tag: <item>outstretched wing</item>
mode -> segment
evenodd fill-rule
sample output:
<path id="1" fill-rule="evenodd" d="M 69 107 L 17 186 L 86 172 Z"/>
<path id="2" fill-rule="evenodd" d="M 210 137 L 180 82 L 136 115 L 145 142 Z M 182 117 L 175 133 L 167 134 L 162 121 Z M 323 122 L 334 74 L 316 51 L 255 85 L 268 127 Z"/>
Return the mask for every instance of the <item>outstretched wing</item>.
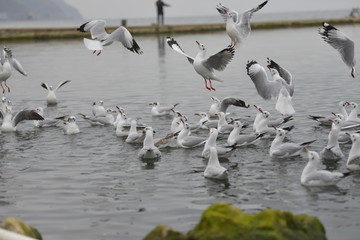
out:
<path id="1" fill-rule="evenodd" d="M 346 35 L 328 23 L 324 22 L 322 23 L 323 27 L 319 29 L 319 33 L 325 41 L 340 53 L 342 59 L 345 63 L 345 64 L 351 68 L 354 67 L 355 63 L 354 54 L 354 42 Z"/>
<path id="2" fill-rule="evenodd" d="M 41 86 L 47 90 L 49 90 L 49 88 L 47 84 L 45 83 L 41 83 Z"/>
<path id="3" fill-rule="evenodd" d="M 172 49 L 181 54 L 187 57 L 188 60 L 192 65 L 194 61 L 194 58 L 188 55 L 182 50 L 180 46 L 174 38 L 168 37 L 167 36 L 166 40 L 168 44 Z"/>
<path id="4" fill-rule="evenodd" d="M 18 60 L 12 57 L 11 58 L 10 56 L 9 61 L 12 67 L 16 69 L 18 72 L 25 76 L 27 76 L 27 73 L 26 72 Z"/>
<path id="5" fill-rule="evenodd" d="M 64 85 L 69 82 L 71 82 L 71 80 L 66 80 L 62 82 L 56 87 L 55 91 L 56 90 Z"/>
<path id="6" fill-rule="evenodd" d="M 242 37 L 247 38 L 249 35 L 251 31 L 250 21 L 253 14 L 261 9 L 267 4 L 268 0 L 265 1 L 256 7 L 246 11 L 242 13 L 240 21 L 239 20 L 238 25 L 239 33 L 240 31 Z"/>
<path id="7" fill-rule="evenodd" d="M 224 70 L 229 62 L 231 61 L 234 55 L 235 51 L 234 47 L 230 46 L 228 46 L 228 47 L 224 49 L 216 54 L 211 56 L 206 60 L 203 62 L 204 66 L 211 70 L 212 69 L 214 69 L 220 71 Z"/>
<path id="8" fill-rule="evenodd" d="M 266 66 L 269 68 L 275 68 L 279 73 L 279 74 L 286 82 L 290 87 L 290 96 L 292 96 L 294 92 L 294 85 L 292 80 L 292 76 L 291 73 L 284 68 L 283 68 L 278 64 L 269 58 L 267 58 L 268 65 Z"/>
<path id="9" fill-rule="evenodd" d="M 45 119 L 34 110 L 23 110 L 16 113 L 16 114 L 13 119 L 14 125 L 15 126 L 20 122 L 24 120 L 43 120 Z"/>
<path id="10" fill-rule="evenodd" d="M 92 20 L 81 25 L 77 30 L 81 32 L 90 32 L 91 34 L 92 39 L 96 39 L 101 40 L 107 37 L 108 35 L 108 34 L 105 29 L 105 24 L 107 23 L 103 20 Z"/>
<path id="11" fill-rule="evenodd" d="M 226 23 L 227 21 L 227 17 L 229 13 L 232 13 L 232 17 L 234 22 L 237 23 L 238 23 L 239 19 L 239 15 L 238 12 L 234 11 L 235 10 L 230 10 L 230 9 L 224 6 L 220 3 L 219 3 L 216 8 L 220 14 L 223 18 Z"/>
<path id="12" fill-rule="evenodd" d="M 105 39 L 103 39 L 102 44 L 105 45 L 106 45 L 111 42 L 116 41 L 120 41 L 123 45 L 124 47 L 133 52 L 138 54 L 142 54 L 143 53 L 139 46 L 132 36 L 130 32 L 125 27 L 121 26 L 115 30 Z"/>

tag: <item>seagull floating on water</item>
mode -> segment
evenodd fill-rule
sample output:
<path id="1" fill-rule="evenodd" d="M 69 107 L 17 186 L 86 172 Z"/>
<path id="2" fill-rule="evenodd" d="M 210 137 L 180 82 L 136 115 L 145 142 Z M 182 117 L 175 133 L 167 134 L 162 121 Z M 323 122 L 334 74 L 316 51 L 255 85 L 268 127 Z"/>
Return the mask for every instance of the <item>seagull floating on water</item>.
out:
<path id="1" fill-rule="evenodd" d="M 159 149 L 154 145 L 154 141 L 153 136 L 154 131 L 152 127 L 146 127 L 145 130 L 145 138 L 143 142 L 143 146 L 141 150 L 139 151 L 138 156 L 139 158 L 144 159 L 157 159 L 161 157 L 161 153 Z"/>
<path id="2" fill-rule="evenodd" d="M 214 70 L 221 71 L 225 69 L 227 65 L 232 59 L 234 55 L 235 51 L 234 47 L 229 46 L 216 54 L 211 56 L 207 58 L 205 57 L 206 53 L 206 49 L 204 45 L 197 41 L 196 42 L 199 47 L 199 51 L 194 59 L 193 57 L 186 54 L 185 53 L 174 38 L 167 37 L 166 39 L 168 44 L 172 49 L 181 54 L 187 57 L 188 61 L 192 64 L 195 70 L 198 74 L 204 78 L 205 84 L 206 89 L 211 90 L 215 90 L 212 85 L 212 80 L 219 81 L 221 82 L 224 81 L 214 75 Z M 209 82 L 209 87 L 208 85 Z"/>
<path id="3" fill-rule="evenodd" d="M 210 157 L 210 150 L 212 147 L 216 147 L 217 153 L 219 158 L 229 158 L 235 150 L 236 148 L 233 146 L 227 146 L 225 147 L 219 146 L 218 147 L 216 143 L 218 135 L 218 130 L 214 128 L 211 128 L 209 132 L 209 138 L 207 139 L 202 152 L 202 157 L 207 159 L 208 158 Z"/>
<path id="4" fill-rule="evenodd" d="M 48 90 L 48 94 L 46 98 L 47 104 L 50 105 L 55 105 L 57 104 L 56 91 L 61 87 L 67 83 L 72 81 L 71 80 L 68 80 L 61 82 L 56 88 L 52 88 L 54 87 L 45 83 L 41 83 L 41 86 L 46 89 Z"/>
<path id="5" fill-rule="evenodd" d="M 172 114 L 174 109 L 178 104 L 179 103 L 173 104 L 175 105 L 163 106 L 159 104 L 161 103 L 157 102 L 154 102 L 149 104 L 151 107 L 152 105 L 151 112 L 152 116 L 154 117 L 167 116 Z"/>
<path id="6" fill-rule="evenodd" d="M 226 32 L 231 40 L 231 46 L 237 46 L 238 43 L 242 43 L 250 35 L 251 31 L 250 21 L 253 14 L 263 8 L 267 4 L 268 0 L 262 3 L 255 8 L 246 11 L 239 15 L 239 13 L 224 6 L 219 3 L 216 8 L 226 22 Z"/>
<path id="7" fill-rule="evenodd" d="M 25 120 L 43 120 L 45 119 L 34 110 L 22 110 L 14 114 L 12 112 L 8 107 L 5 112 L 1 112 L 0 117 L 4 118 L 1 126 L 0 129 L 3 132 L 15 132 L 16 130 L 16 126 L 21 122 Z"/>
<path id="8" fill-rule="evenodd" d="M 61 123 L 64 118 L 62 115 L 62 117 L 52 118 L 45 118 L 44 115 L 44 110 L 42 107 L 38 107 L 35 109 L 36 113 L 37 113 L 45 119 L 43 120 L 34 120 L 34 122 L 33 122 L 35 127 L 40 127 L 38 128 L 45 127 L 56 127 Z"/>
<path id="9" fill-rule="evenodd" d="M 249 108 L 250 105 L 246 105 L 246 103 L 242 100 L 238 98 L 231 97 L 227 97 L 222 100 L 220 100 L 217 98 L 213 96 L 211 98 L 213 102 L 210 107 L 209 111 L 210 117 L 216 117 L 218 112 L 224 112 L 226 115 L 228 107 L 233 106 L 248 108 Z"/>
<path id="10" fill-rule="evenodd" d="M 76 122 L 76 117 L 74 116 L 69 116 L 63 121 L 63 125 L 59 125 L 62 127 L 64 135 L 71 135 L 75 134 L 80 133 L 80 130 Z"/>
<path id="11" fill-rule="evenodd" d="M 143 143 L 143 140 L 144 142 L 146 132 L 142 128 L 139 132 L 137 126 L 137 122 L 134 118 L 132 121 L 131 119 L 131 124 L 130 128 L 129 133 L 125 141 L 127 143 Z"/>
<path id="12" fill-rule="evenodd" d="M 99 100 L 99 105 L 96 104 L 96 102 L 93 102 L 92 108 L 92 112 L 95 117 L 105 117 L 106 115 L 106 110 L 104 106 L 102 105 L 104 104 L 103 100 Z"/>
<path id="13" fill-rule="evenodd" d="M 306 148 L 303 150 L 308 153 L 308 158 L 309 158 L 308 162 L 302 172 L 301 177 L 301 184 L 305 186 L 327 186 L 336 185 L 339 181 L 345 177 L 350 175 L 350 172 L 344 173 L 336 172 L 332 172 L 325 170 L 317 170 L 317 166 L 320 162 L 320 158 L 318 153 L 313 151 L 310 151 Z"/>
<path id="14" fill-rule="evenodd" d="M 208 162 L 206 167 L 204 171 L 204 176 L 205 178 L 218 179 L 227 179 L 228 175 L 228 170 L 222 166 L 220 165 L 219 161 L 216 147 L 211 147 L 210 150 L 210 154 Z"/>
<path id="15" fill-rule="evenodd" d="M 115 41 L 121 42 L 123 46 L 132 52 L 139 54 L 143 53 L 139 46 L 131 34 L 125 27 L 121 26 L 115 30 L 110 34 L 106 33 L 105 26 L 106 22 L 103 20 L 92 20 L 81 25 L 77 30 L 81 32 L 91 32 L 92 41 L 91 39 L 84 38 L 84 43 L 87 48 L 95 53 L 98 51 L 97 55 L 99 55 L 103 49 L 103 47 L 111 44 Z"/>
<path id="16" fill-rule="evenodd" d="M 205 143 L 207 139 L 202 137 L 192 136 L 190 134 L 190 126 L 188 123 L 184 123 L 184 128 L 178 133 L 177 140 L 177 144 L 179 147 L 186 148 L 192 148 L 200 146 Z"/>
<path id="17" fill-rule="evenodd" d="M 93 117 L 85 115 L 86 114 L 79 113 L 83 118 L 84 119 L 92 125 L 104 126 L 113 125 L 113 124 L 115 120 L 114 116 L 111 114 L 114 113 L 114 110 L 113 110 L 109 108 L 107 110 L 106 108 L 106 113 L 105 117 Z"/>
<path id="18" fill-rule="evenodd" d="M 326 42 L 331 46 L 338 51 L 344 63 L 350 68 L 351 68 L 351 75 L 354 79 L 355 77 L 355 66 L 356 62 L 355 57 L 355 49 L 353 40 L 351 39 L 345 34 L 330 24 L 326 22 L 323 22 L 322 25 L 323 27 L 319 29 L 319 34 L 321 35 L 325 42 Z"/>
<path id="19" fill-rule="evenodd" d="M 350 136 L 352 143 L 352 145 L 349 154 L 346 164 L 346 167 L 350 170 L 360 170 L 360 134 L 356 133 L 346 133 Z"/>
<path id="20" fill-rule="evenodd" d="M 341 121 L 343 120 L 337 119 L 333 119 L 335 120 L 330 120 L 328 121 L 332 122 L 332 127 L 330 132 L 328 136 L 328 141 L 327 145 L 320 153 L 321 158 L 324 159 L 329 159 L 331 160 L 340 159 L 344 157 L 344 155 L 339 145 L 339 141 L 338 140 L 341 129 Z"/>

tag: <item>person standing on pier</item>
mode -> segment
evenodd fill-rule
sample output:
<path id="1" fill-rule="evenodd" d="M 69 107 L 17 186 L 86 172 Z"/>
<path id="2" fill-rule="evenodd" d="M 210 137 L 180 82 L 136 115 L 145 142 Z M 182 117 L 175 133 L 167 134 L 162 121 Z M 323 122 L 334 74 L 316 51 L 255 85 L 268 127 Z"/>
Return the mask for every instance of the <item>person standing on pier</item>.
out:
<path id="1" fill-rule="evenodd" d="M 170 5 L 165 3 L 161 0 L 157 0 L 156 2 L 157 10 L 157 24 L 160 25 L 164 25 L 164 12 L 163 8 L 164 6 L 168 6 L 169 7 Z"/>

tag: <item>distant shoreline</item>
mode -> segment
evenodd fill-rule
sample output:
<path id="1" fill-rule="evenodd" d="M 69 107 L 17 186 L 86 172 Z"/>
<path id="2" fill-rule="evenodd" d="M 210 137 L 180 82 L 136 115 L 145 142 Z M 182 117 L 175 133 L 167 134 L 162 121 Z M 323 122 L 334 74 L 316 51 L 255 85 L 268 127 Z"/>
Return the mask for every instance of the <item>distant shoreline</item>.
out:
<path id="1" fill-rule="evenodd" d="M 76 28 L 6 28 L 4 29 L 0 29 L 0 42 L 9 41 L 35 41 L 58 40 L 67 40 L 80 39 L 89 35 L 76 31 Z M 173 34 L 202 33 L 221 31 L 225 31 L 225 23 L 219 24 L 197 24 L 175 25 L 169 25 L 159 26 L 155 25 L 141 26 L 127 26 L 128 30 L 135 36 L 157 35 Z M 252 29 L 269 29 L 290 28 L 294 28 L 318 26 L 320 27 L 322 22 L 325 21 L 335 25 L 356 24 L 360 24 L 360 18 L 340 18 L 336 19 L 328 19 L 300 20 L 282 21 L 260 22 L 251 23 Z M 118 27 L 107 27 L 109 33 Z"/>

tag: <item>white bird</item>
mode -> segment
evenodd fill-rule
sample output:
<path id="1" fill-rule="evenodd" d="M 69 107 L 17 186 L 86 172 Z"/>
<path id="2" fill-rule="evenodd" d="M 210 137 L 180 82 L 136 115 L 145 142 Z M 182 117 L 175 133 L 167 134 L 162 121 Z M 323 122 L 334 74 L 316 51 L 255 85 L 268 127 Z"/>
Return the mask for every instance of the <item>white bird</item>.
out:
<path id="1" fill-rule="evenodd" d="M 16 126 L 21 122 L 25 120 L 44 120 L 44 118 L 38 114 L 35 110 L 22 110 L 14 114 L 12 112 L 9 108 L 6 108 L 5 112 L 1 112 L 0 117 L 4 118 L 1 126 L 0 129 L 3 132 L 15 132 L 16 130 Z"/>
<path id="2" fill-rule="evenodd" d="M 213 102 L 210 107 L 209 112 L 210 117 L 216 117 L 218 112 L 224 112 L 226 115 L 228 107 L 233 106 L 248 108 L 249 108 L 249 105 L 245 105 L 247 104 L 242 100 L 238 98 L 231 97 L 227 97 L 220 101 L 219 99 L 213 96 L 211 98 Z"/>
<path id="3" fill-rule="evenodd" d="M 139 131 L 138 132 L 137 126 L 137 122 L 134 118 L 132 121 L 131 119 L 131 124 L 130 128 L 129 133 L 125 141 L 127 143 L 141 143 L 143 142 L 145 137 L 145 133 L 144 129 L 142 129 Z"/>
<path id="4" fill-rule="evenodd" d="M 339 119 L 336 119 L 332 120 L 328 120 L 332 122 L 332 127 L 330 132 L 328 136 L 328 140 L 327 145 L 320 153 L 321 158 L 324 159 L 329 159 L 331 160 L 340 159 L 344 157 L 344 155 L 339 145 L 339 141 L 338 141 L 340 130 L 341 132 L 341 120 Z"/>
<path id="5" fill-rule="evenodd" d="M 261 117 L 258 121 L 258 123 L 255 129 L 255 133 L 262 134 L 265 138 L 265 136 L 271 138 L 275 136 L 277 132 L 276 130 L 276 126 L 273 125 L 272 124 L 270 128 L 269 120 L 271 115 L 268 111 L 264 111 L 262 108 L 258 108 L 258 109 L 261 113 Z M 294 126 L 293 125 L 288 127 L 283 127 L 282 129 L 287 131 L 288 132 L 292 130 Z"/>
<path id="6" fill-rule="evenodd" d="M 92 112 L 95 117 L 105 117 L 106 115 L 106 110 L 104 106 L 102 105 L 104 104 L 103 100 L 99 100 L 99 105 L 96 104 L 96 102 L 93 102 L 92 108 Z"/>
<path id="7" fill-rule="evenodd" d="M 56 105 L 57 103 L 56 91 L 61 87 L 67 83 L 71 81 L 69 80 L 67 80 L 62 82 L 55 88 L 52 87 L 54 86 L 48 85 L 45 83 L 41 83 L 41 86 L 46 89 L 47 89 L 48 93 L 46 98 L 47 104 L 48 105 Z"/>
<path id="8" fill-rule="evenodd" d="M 218 135 L 218 130 L 214 128 L 211 128 L 209 132 L 209 136 L 208 139 L 207 139 L 202 152 L 202 157 L 206 159 L 209 158 L 210 154 L 210 150 L 212 147 L 216 147 L 217 153 L 219 158 L 229 158 L 235 150 L 236 148 L 233 146 L 221 147 L 223 146 L 217 146 L 217 143 L 216 143 Z"/>
<path id="9" fill-rule="evenodd" d="M 268 128 L 273 126 L 278 127 L 287 122 L 293 120 L 293 116 L 287 116 L 285 117 L 280 117 L 276 119 L 269 119 L 267 123 Z M 253 130 L 256 132 L 258 128 L 260 122 L 264 119 L 263 116 L 262 112 L 265 111 L 260 106 L 256 105 L 253 106 L 258 110 L 258 111 L 254 120 L 253 125 Z"/>
<path id="10" fill-rule="evenodd" d="M 116 136 L 121 137 L 126 137 L 130 134 L 129 133 L 130 130 L 128 126 L 131 125 L 131 121 L 124 112 L 119 112 L 121 113 L 121 117 L 119 118 L 117 123 L 115 132 Z"/>
<path id="11" fill-rule="evenodd" d="M 155 117 L 163 116 L 167 116 L 172 114 L 174 109 L 178 104 L 179 103 L 173 104 L 175 105 L 163 106 L 159 104 L 161 103 L 157 102 L 154 102 L 149 104 L 151 107 L 152 105 L 151 112 L 152 116 Z"/>
<path id="12" fill-rule="evenodd" d="M 40 127 L 38 128 L 45 127 L 57 127 L 61 123 L 64 118 L 65 117 L 49 118 L 45 118 L 44 115 L 44 110 L 42 107 L 38 107 L 35 109 L 36 113 L 37 113 L 45 119 L 43 120 L 34 120 L 33 123 L 35 127 Z"/>
<path id="13" fill-rule="evenodd" d="M 339 110 L 339 114 L 334 114 L 336 113 L 332 112 L 332 116 L 330 117 L 319 116 L 313 115 L 309 115 L 308 118 L 312 120 L 317 121 L 320 125 L 327 126 L 331 126 L 332 124 L 332 122 L 328 120 L 332 120 L 338 117 L 342 119 L 344 125 L 344 123 L 348 117 L 348 112 L 347 114 L 346 108 L 349 104 L 348 102 L 344 101 L 340 101 L 338 105 Z"/>
<path id="14" fill-rule="evenodd" d="M 360 118 L 358 116 L 358 104 L 354 102 L 347 102 L 349 107 L 352 108 L 352 109 L 349 114 L 347 118 L 346 117 L 346 122 L 350 122 L 358 124 L 360 124 Z"/>
<path id="15" fill-rule="evenodd" d="M 228 8 L 220 4 L 216 8 L 221 15 L 224 19 L 226 23 L 226 32 L 230 38 L 231 40 L 231 46 L 235 46 L 239 43 L 241 43 L 250 35 L 251 31 L 250 21 L 253 14 L 258 11 L 267 4 L 268 0 L 262 3 L 255 8 L 253 8 L 244 12 L 240 15 L 235 11 Z"/>
<path id="16" fill-rule="evenodd" d="M 353 40 L 350 39 L 347 35 L 340 31 L 338 29 L 326 22 L 323 22 L 322 25 L 323 27 L 319 29 L 319 34 L 321 35 L 325 42 L 326 42 L 331 46 L 338 51 L 344 63 L 350 68 L 351 68 L 351 75 L 354 79 L 355 77 L 355 66 L 356 62 L 355 57 L 355 49 Z"/>
<path id="17" fill-rule="evenodd" d="M 154 145 L 154 141 L 153 136 L 154 131 L 152 127 L 146 127 L 145 130 L 145 138 L 143 142 L 143 146 L 141 150 L 139 151 L 138 156 L 139 158 L 144 159 L 157 159 L 161 157 L 161 153 L 159 149 Z"/>
<path id="18" fill-rule="evenodd" d="M 208 114 L 204 112 L 197 112 L 199 113 L 195 113 L 195 115 L 200 116 L 199 122 L 200 128 L 205 129 L 213 128 L 217 128 L 218 122 L 218 120 L 212 119 L 210 121 Z"/>
<path id="19" fill-rule="evenodd" d="M 100 54 L 104 46 L 107 46 L 111 44 L 115 41 L 121 42 L 123 46 L 132 52 L 139 54 L 143 53 L 139 46 L 131 34 L 125 27 L 121 26 L 115 30 L 110 34 L 106 33 L 105 26 L 106 22 L 103 20 L 92 20 L 81 25 L 77 30 L 81 32 L 90 32 L 91 34 L 92 40 L 84 38 L 84 43 L 87 48 L 95 53 L 98 51 L 98 55 Z"/>
<path id="20" fill-rule="evenodd" d="M 63 125 L 59 125 L 62 127 L 64 135 L 71 135 L 76 134 L 80 132 L 80 130 L 76 122 L 76 117 L 74 116 L 68 116 L 68 118 L 63 121 Z"/>
<path id="21" fill-rule="evenodd" d="M 27 76 L 27 74 L 18 60 L 13 57 L 12 52 L 9 48 L 5 47 L 3 49 L 3 55 L 0 61 L 0 85 L 3 90 L 3 93 L 5 93 L 5 89 L 2 84 L 4 81 L 5 86 L 8 90 L 8 92 L 10 92 L 10 88 L 6 83 L 6 82 L 10 77 L 12 74 L 12 68 L 14 68 L 20 73 L 25 76 Z"/>
<path id="22" fill-rule="evenodd" d="M 225 134 L 229 133 L 233 130 L 234 126 L 233 124 L 229 124 L 226 120 L 226 118 L 225 113 L 221 112 L 220 112 L 217 114 L 219 118 L 217 128 L 219 133 L 221 134 Z"/>
<path id="23" fill-rule="evenodd" d="M 265 100 L 269 100 L 274 97 L 277 98 L 276 108 L 281 114 L 288 115 L 295 113 L 295 112 L 292 106 L 292 95 L 294 91 L 293 88 L 293 80 L 289 83 L 283 79 L 280 75 L 278 71 L 275 67 L 268 67 L 272 76 L 272 80 L 269 80 L 265 70 L 260 64 L 253 60 L 248 62 L 246 67 L 248 75 L 253 82 L 259 95 Z"/>
<path id="24" fill-rule="evenodd" d="M 174 111 L 174 117 L 171 124 L 170 128 L 170 132 L 174 134 L 175 133 L 180 132 L 183 127 L 183 116 L 180 112 L 176 111 Z"/>
<path id="25" fill-rule="evenodd" d="M 8 109 L 12 110 L 12 104 L 10 100 L 5 97 L 2 97 L 1 100 L 0 113 L 1 111 L 4 112 L 6 111 L 6 108 L 10 108 Z"/>
<path id="26" fill-rule="evenodd" d="M 115 120 L 114 116 L 111 114 L 115 111 L 107 107 L 105 117 L 93 117 L 89 116 L 79 113 L 83 118 L 84 119 L 92 125 L 97 125 L 104 126 L 113 125 L 113 124 Z"/>
<path id="27" fill-rule="evenodd" d="M 204 176 L 205 178 L 218 179 L 223 179 L 221 180 L 227 179 L 228 175 L 228 170 L 222 166 L 220 165 L 217 153 L 216 147 L 211 147 L 210 150 L 210 154 L 208 162 L 206 167 L 204 171 Z"/>
<path id="28" fill-rule="evenodd" d="M 230 133 L 227 139 L 227 144 L 230 146 L 242 146 L 254 144 L 259 140 L 260 140 L 263 135 L 264 134 L 256 133 L 244 134 L 240 135 L 241 131 L 247 126 L 243 125 L 240 121 L 235 121 L 234 124 L 234 128 Z"/>
<path id="29" fill-rule="evenodd" d="M 283 141 L 286 135 L 286 131 L 280 128 L 273 127 L 275 128 L 277 133 L 275 138 L 272 142 L 270 148 L 270 156 L 273 157 L 281 158 L 292 157 L 300 154 L 303 149 L 307 146 L 314 142 L 315 140 L 300 143 L 286 142 L 284 143 Z"/>
<path id="30" fill-rule="evenodd" d="M 195 58 L 188 55 L 183 51 L 177 42 L 173 38 L 167 37 L 166 39 L 168 44 L 172 49 L 181 54 L 187 57 L 188 61 L 192 64 L 195 70 L 199 75 L 203 77 L 205 84 L 206 89 L 211 90 L 216 90 L 212 86 L 212 80 L 218 81 L 222 82 L 222 80 L 213 74 L 214 70 L 221 71 L 225 69 L 227 65 L 232 59 L 234 55 L 235 51 L 234 47 L 229 46 L 221 51 L 207 58 L 205 57 L 206 53 L 206 49 L 204 45 L 196 41 L 199 47 L 199 51 Z M 209 81 L 209 86 L 207 85 Z"/>
<path id="31" fill-rule="evenodd" d="M 350 170 L 360 170 L 360 134 L 356 133 L 346 133 L 350 136 L 352 143 L 352 144 L 348 157 L 346 164 L 346 167 Z"/>
<path id="32" fill-rule="evenodd" d="M 317 170 L 317 167 L 320 161 L 320 158 L 318 153 L 313 151 L 309 151 L 306 147 L 304 150 L 308 153 L 308 158 L 309 158 L 308 162 L 302 172 L 301 177 L 301 184 L 305 186 L 328 186 L 335 185 L 343 178 L 349 175 L 350 173 L 351 172 L 344 173 L 336 172 L 332 172 L 325 170 Z"/>
<path id="33" fill-rule="evenodd" d="M 186 148 L 192 148 L 197 147 L 205 143 L 207 139 L 205 138 L 195 136 L 191 136 L 190 130 L 190 126 L 188 123 L 184 123 L 184 127 L 180 132 L 177 137 L 177 144 L 179 147 Z"/>

